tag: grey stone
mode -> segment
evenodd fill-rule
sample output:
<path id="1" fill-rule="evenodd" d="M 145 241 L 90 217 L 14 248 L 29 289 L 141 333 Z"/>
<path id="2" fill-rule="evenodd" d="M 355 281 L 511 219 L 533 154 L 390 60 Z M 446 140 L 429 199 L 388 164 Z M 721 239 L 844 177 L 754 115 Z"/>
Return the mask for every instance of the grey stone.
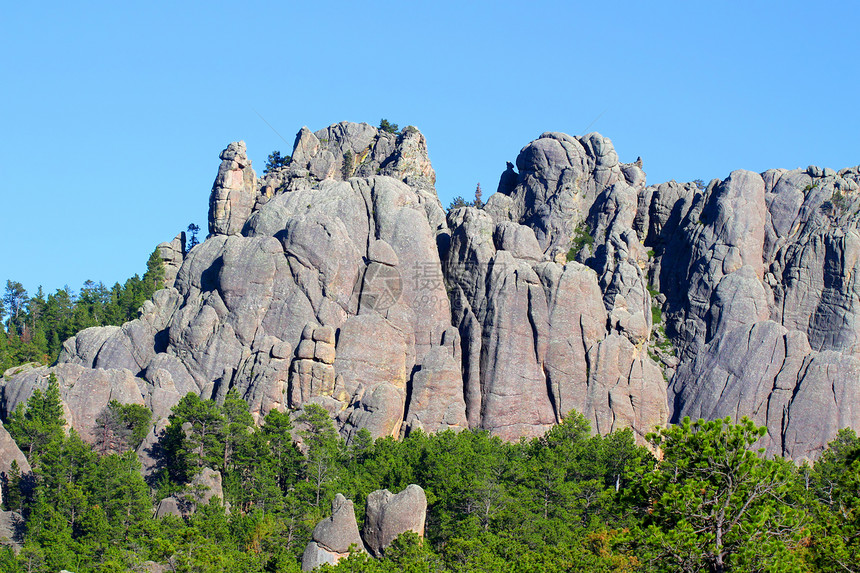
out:
<path id="1" fill-rule="evenodd" d="M 318 342 L 322 342 L 329 345 L 335 345 L 335 329 L 331 326 L 324 326 L 314 329 L 312 336 L 313 340 Z"/>
<path id="2" fill-rule="evenodd" d="M 302 560 L 302 571 L 309 571 L 324 563 L 335 564 L 341 559 L 348 556 L 351 547 L 360 551 L 364 551 L 364 544 L 359 533 L 354 511 L 353 503 L 341 494 L 337 494 L 332 503 L 332 515 L 318 523 L 313 530 L 312 539 L 306 548 Z"/>
<path id="3" fill-rule="evenodd" d="M 220 155 L 222 162 L 210 195 L 209 218 L 209 235 L 238 235 L 246 222 L 256 201 L 256 175 L 251 166 L 251 161 L 247 158 L 245 141 L 238 141 L 230 144 Z"/>
<path id="4" fill-rule="evenodd" d="M 23 547 L 24 539 L 25 523 L 22 516 L 16 512 L 12 511 L 0 511 L 0 545 L 7 545 L 12 547 L 16 553 Z"/>
<path id="5" fill-rule="evenodd" d="M 9 477 L 12 463 L 14 460 L 17 464 L 21 474 L 28 473 L 31 471 L 31 467 L 27 459 L 16 443 L 1 422 L 0 425 L 0 476 Z M 2 501 L 2 496 L 0 496 L 0 501 Z"/>
<path id="6" fill-rule="evenodd" d="M 314 541 L 310 541 L 303 552 L 302 561 L 302 571 L 311 571 L 316 569 L 322 565 L 326 564 L 334 566 L 343 558 L 347 557 L 349 554 L 340 554 L 327 550 Z"/>
<path id="7" fill-rule="evenodd" d="M 365 390 L 360 399 L 352 404 L 350 413 L 341 431 L 346 438 L 351 440 L 354 435 L 362 428 L 366 428 L 374 439 L 385 437 L 399 437 L 404 415 L 404 406 L 405 398 L 403 390 L 387 382 L 377 383 L 372 389 Z"/>
<path id="8" fill-rule="evenodd" d="M 308 339 L 303 339 L 299 345 L 296 352 L 296 357 L 301 360 L 306 359 L 312 360 L 314 356 L 315 345 L 313 341 Z"/>
<path id="9" fill-rule="evenodd" d="M 371 554 L 377 557 L 382 557 L 386 549 L 394 540 L 397 536 L 407 531 L 413 531 L 423 538 L 427 508 L 427 500 L 424 490 L 418 485 L 412 484 L 396 495 L 387 490 L 377 490 L 368 495 L 365 516 L 365 523 L 362 531 L 363 537 Z"/>
<path id="10" fill-rule="evenodd" d="M 156 247 L 163 262 L 164 272 L 164 286 L 169 288 L 174 286 L 176 277 L 184 260 L 186 245 L 186 237 L 184 232 L 180 232 L 172 241 L 161 243 Z"/>
<path id="11" fill-rule="evenodd" d="M 193 493 L 194 491 L 195 500 L 198 505 L 205 505 L 209 503 L 212 498 L 217 498 L 224 499 L 222 484 L 222 477 L 220 472 L 207 467 L 205 467 L 191 480 L 190 487 Z"/>
<path id="12" fill-rule="evenodd" d="M 410 428 L 419 427 L 428 432 L 435 432 L 450 429 L 458 430 L 468 427 L 465 404 L 463 396 L 463 383 L 460 367 L 449 350 L 441 346 L 433 348 L 425 357 L 420 369 L 413 377 L 411 397 L 405 422 Z"/>
<path id="13" fill-rule="evenodd" d="M 326 364 L 333 364 L 335 360 L 336 356 L 335 348 L 332 344 L 320 341 L 315 343 L 313 356 L 315 360 L 319 361 Z"/>
<path id="14" fill-rule="evenodd" d="M 182 517 L 187 514 L 183 509 L 183 504 L 179 499 L 174 496 L 170 496 L 161 500 L 156 509 L 156 518 L 161 518 L 170 515 L 178 517 Z"/>

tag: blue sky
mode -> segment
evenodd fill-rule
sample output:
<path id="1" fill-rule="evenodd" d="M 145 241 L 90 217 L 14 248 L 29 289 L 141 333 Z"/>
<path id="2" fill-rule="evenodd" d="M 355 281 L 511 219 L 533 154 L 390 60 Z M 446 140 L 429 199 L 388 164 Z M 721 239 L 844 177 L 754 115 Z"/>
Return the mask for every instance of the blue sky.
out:
<path id="1" fill-rule="evenodd" d="M 244 138 L 258 173 L 274 148 L 289 154 L 295 134 L 304 124 L 315 130 L 343 120 L 417 125 L 427 137 L 440 197 L 445 206 L 456 195 L 470 196 L 480 181 L 487 197 L 495 188 L 506 161 L 513 161 L 521 147 L 547 130 L 579 135 L 596 130 L 612 139 L 623 162 L 642 157 L 649 182 L 722 178 L 735 169 L 791 168 L 813 164 L 838 168 L 860 164 L 860 52 L 856 30 L 860 9 L 856 2 L 503 2 L 250 2 L 161 3 L 81 2 L 6 3 L 1 16 L 0 194 L 2 201 L 0 280 L 19 280 L 32 292 L 41 284 L 50 292 L 67 284 L 76 290 L 87 278 L 111 284 L 142 272 L 152 247 L 195 222 L 205 229 L 209 192 L 219 164 L 218 155 L 228 142 Z M 260 119 L 259 112 L 288 143 Z"/>

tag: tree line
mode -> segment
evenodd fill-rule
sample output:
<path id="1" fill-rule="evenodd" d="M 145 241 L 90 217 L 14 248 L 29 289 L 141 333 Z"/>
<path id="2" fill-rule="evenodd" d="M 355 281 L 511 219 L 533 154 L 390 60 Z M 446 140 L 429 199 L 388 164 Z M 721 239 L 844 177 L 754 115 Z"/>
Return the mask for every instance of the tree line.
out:
<path id="1" fill-rule="evenodd" d="M 27 362 L 52 363 L 57 359 L 64 341 L 85 328 L 96 326 L 119 325 L 138 317 L 138 309 L 157 290 L 163 286 L 164 272 L 163 263 L 156 249 L 150 256 L 143 276 L 134 275 L 122 284 L 118 283 L 109 288 L 100 282 L 86 281 L 77 294 L 67 286 L 47 295 L 41 287 L 31 296 L 20 282 L 7 280 L 0 310 L 0 375 L 7 369 Z"/>
<path id="2" fill-rule="evenodd" d="M 368 493 L 384 487 L 396 493 L 412 483 L 423 486 L 429 503 L 425 538 L 402 535 L 379 561 L 358 552 L 325 571 L 378 572 L 735 571 L 858 571 L 860 567 L 860 441 L 852 430 L 843 430 L 814 465 L 798 465 L 755 448 L 764 431 L 748 420 L 685 421 L 647 436 L 652 450 L 637 445 L 630 429 L 593 436 L 586 418 L 574 412 L 543 436 L 510 444 L 477 429 L 429 435 L 416 430 L 401 440 L 372 438 L 365 429 L 347 443 L 337 433 L 328 412 L 315 404 L 293 414 L 271 411 L 256 426 L 244 400 L 232 389 L 221 404 L 189 393 L 174 408 L 156 444 L 147 453 L 157 460 L 156 471 L 145 481 L 135 451 L 153 423 L 144 407 L 110 403 L 95 422 L 93 446 L 72 431 L 65 432 L 58 386 L 54 378 L 4 422 L 34 468 L 25 476 L 14 466 L 4 485 L 4 504 L 26 518 L 26 540 L 20 552 L 0 550 L 0 571 L 53 571 L 102 572 L 143 570 L 147 560 L 163 564 L 171 571 L 299 571 L 302 553 L 316 522 L 329 515 L 333 495 L 341 492 L 353 501 L 361 524 Z M 200 492 L 188 485 L 206 467 L 222 473 L 224 497 L 202 505 Z M 153 517 L 157 501 L 171 495 L 187 498 L 197 509 L 186 517 Z"/>

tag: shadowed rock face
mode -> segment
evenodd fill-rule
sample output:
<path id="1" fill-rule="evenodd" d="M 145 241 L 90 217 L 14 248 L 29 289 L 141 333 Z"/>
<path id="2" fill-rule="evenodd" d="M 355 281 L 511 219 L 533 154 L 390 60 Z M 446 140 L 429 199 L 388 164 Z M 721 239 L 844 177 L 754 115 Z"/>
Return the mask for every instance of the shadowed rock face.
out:
<path id="1" fill-rule="evenodd" d="M 467 206 L 445 213 L 438 199 L 424 136 L 411 126 L 395 136 L 368 125 L 343 122 L 313 133 L 304 127 L 297 136 L 291 163 L 257 179 L 243 143 L 232 143 L 220 155 L 221 163 L 210 197 L 209 238 L 185 254 L 181 236 L 161 246 L 171 284 L 142 306 L 141 317 L 120 327 L 89 328 L 66 342 L 57 366 L 10 373 L 1 391 L 6 415 L 55 372 L 72 425 L 84 436 L 91 432 L 93 416 L 111 399 L 146 404 L 162 419 L 187 391 L 220 400 L 235 386 L 258 419 L 271 409 L 300 409 L 311 402 L 327 408 L 345 438 L 366 427 L 373 436 L 400 436 L 412 429 L 484 428 L 508 440 L 540 435 L 574 409 L 583 413 L 600 433 L 631 426 L 640 439 L 655 427 L 683 417 L 749 416 L 769 429 L 764 444 L 770 451 L 798 458 L 814 457 L 842 426 L 860 427 L 857 402 L 860 366 L 858 189 L 859 169 L 772 170 L 759 174 L 739 170 L 705 188 L 673 182 L 647 187 L 641 162 L 622 164 L 610 140 L 596 133 L 581 137 L 547 132 L 523 148 L 482 210 Z"/>

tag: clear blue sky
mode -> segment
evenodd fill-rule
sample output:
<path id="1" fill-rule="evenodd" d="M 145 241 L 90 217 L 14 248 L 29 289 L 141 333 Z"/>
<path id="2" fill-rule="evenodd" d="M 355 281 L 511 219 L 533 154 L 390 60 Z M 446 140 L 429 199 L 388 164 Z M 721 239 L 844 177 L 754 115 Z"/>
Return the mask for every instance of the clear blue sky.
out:
<path id="1" fill-rule="evenodd" d="M 594 2 L 385 2 L 236 2 L 7 2 L 2 10 L 0 114 L 0 194 L 2 198 L 0 280 L 17 279 L 32 292 L 41 284 L 50 292 L 67 284 L 77 291 L 87 278 L 111 284 L 143 271 L 152 247 L 195 222 L 205 229 L 209 192 L 219 164 L 218 154 L 230 141 L 245 139 L 258 173 L 272 149 L 289 153 L 295 134 L 304 124 L 314 130 L 342 120 L 414 124 L 426 134 L 441 199 L 446 206 L 454 195 L 470 196 L 479 181 L 488 197 L 508 161 L 513 161 L 521 147 L 545 131 L 600 132 L 613 140 L 622 162 L 642 157 L 649 182 L 725 177 L 731 170 L 818 165 L 839 168 L 860 164 L 860 46 L 856 37 L 860 11 L 856 2 Z M 289 143 L 283 141 L 255 113 L 261 114 Z"/>

